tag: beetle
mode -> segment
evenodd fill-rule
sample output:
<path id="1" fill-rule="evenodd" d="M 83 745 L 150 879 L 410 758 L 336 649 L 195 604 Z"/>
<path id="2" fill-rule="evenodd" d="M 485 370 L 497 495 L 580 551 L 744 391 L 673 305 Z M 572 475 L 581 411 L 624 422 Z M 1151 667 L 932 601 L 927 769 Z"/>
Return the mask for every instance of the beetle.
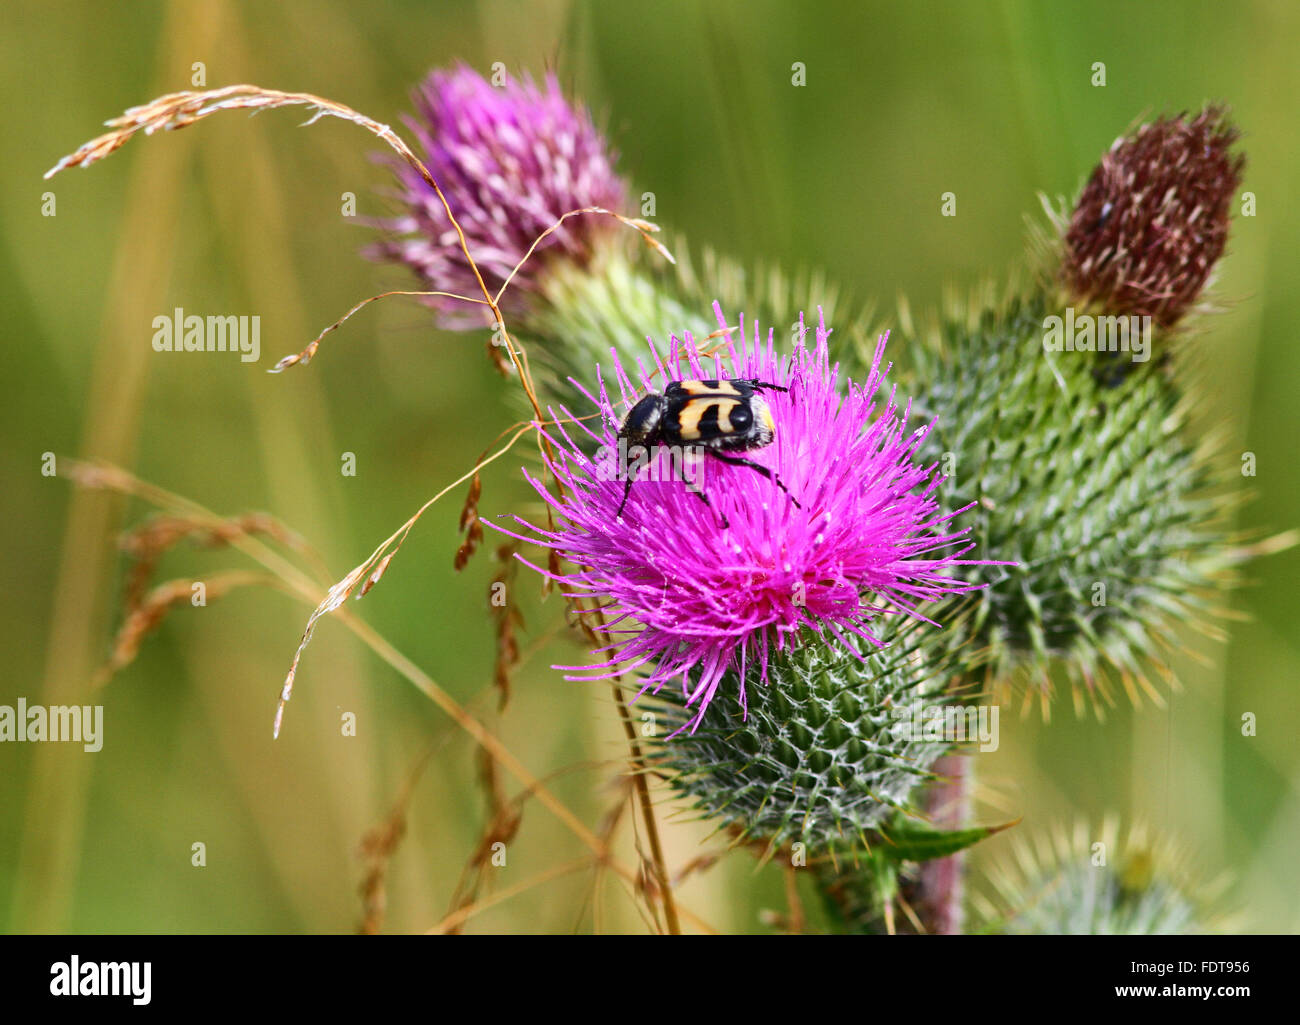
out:
<path id="1" fill-rule="evenodd" d="M 726 454 L 752 450 L 770 445 L 775 437 L 775 425 L 770 408 L 760 391 L 788 392 L 788 388 L 752 379 L 712 380 L 693 379 L 671 382 L 663 393 L 648 393 L 632 406 L 619 429 L 618 438 L 623 452 L 634 446 L 642 446 L 647 450 L 659 444 L 699 450 L 720 462 L 751 468 L 779 486 L 797 508 L 802 508 L 779 477 L 770 468 L 742 456 Z M 624 493 L 616 515 L 620 517 L 629 497 L 635 473 L 627 472 Z M 691 485 L 692 492 L 709 506 L 704 492 Z M 723 527 L 729 526 L 722 515 Z"/>

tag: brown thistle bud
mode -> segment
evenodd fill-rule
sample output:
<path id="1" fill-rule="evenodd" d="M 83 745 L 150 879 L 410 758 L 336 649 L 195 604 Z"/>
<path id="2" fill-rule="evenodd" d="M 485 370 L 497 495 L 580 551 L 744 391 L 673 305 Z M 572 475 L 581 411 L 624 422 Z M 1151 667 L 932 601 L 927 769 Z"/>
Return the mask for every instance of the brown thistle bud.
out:
<path id="1" fill-rule="evenodd" d="M 1173 326 L 1196 303 L 1227 240 L 1230 204 L 1241 179 L 1245 158 L 1229 151 L 1239 134 L 1219 107 L 1208 107 L 1196 116 L 1186 114 L 1158 120 L 1115 142 L 1092 174 L 1079 199 L 1064 236 L 1063 280 L 1077 300 L 1098 304 L 1110 314 L 1148 316 L 1160 327 Z"/>

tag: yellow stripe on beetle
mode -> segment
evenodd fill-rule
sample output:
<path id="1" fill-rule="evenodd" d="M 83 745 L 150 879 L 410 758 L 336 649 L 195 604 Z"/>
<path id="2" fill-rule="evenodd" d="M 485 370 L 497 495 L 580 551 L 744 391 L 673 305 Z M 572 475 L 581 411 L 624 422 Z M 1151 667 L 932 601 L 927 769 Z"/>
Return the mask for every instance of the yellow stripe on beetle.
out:
<path id="1" fill-rule="evenodd" d="M 678 414 L 678 430 L 680 438 L 687 442 L 699 440 L 702 436 L 701 421 L 708 419 L 713 419 L 717 427 L 711 427 L 711 434 L 728 434 L 734 431 L 730 418 L 730 411 L 739 404 L 739 399 L 717 399 L 713 401 L 693 401 L 685 405 Z"/>
<path id="2" fill-rule="evenodd" d="M 695 379 L 677 382 L 679 389 L 691 396 L 730 396 L 741 397 L 741 393 L 729 380 L 707 381 Z"/>

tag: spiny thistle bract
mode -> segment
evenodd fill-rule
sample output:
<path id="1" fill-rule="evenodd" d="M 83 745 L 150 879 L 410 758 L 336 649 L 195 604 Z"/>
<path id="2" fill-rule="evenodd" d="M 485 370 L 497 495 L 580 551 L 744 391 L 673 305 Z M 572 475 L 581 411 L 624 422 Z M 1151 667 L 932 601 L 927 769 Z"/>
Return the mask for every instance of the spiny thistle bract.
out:
<path id="1" fill-rule="evenodd" d="M 1021 836 L 1014 844 L 1012 856 L 993 865 L 988 873 L 989 889 L 971 902 L 984 923 L 979 931 L 1013 934 L 1058 935 L 1153 935 L 1192 934 L 1222 931 L 1229 920 L 1219 906 L 1229 878 L 1203 879 L 1197 874 L 1186 851 L 1168 838 L 1156 837 L 1144 825 L 1135 825 L 1122 832 L 1113 818 L 1094 831 L 1080 820 L 1071 831 L 1060 829 L 1031 841 Z"/>
<path id="2" fill-rule="evenodd" d="M 847 652 L 852 644 L 880 645 L 870 626 L 876 616 L 914 616 L 923 603 L 980 586 L 952 580 L 970 540 L 950 526 L 954 514 L 937 514 L 935 470 L 913 460 L 929 428 L 908 428 L 909 409 L 900 409 L 892 392 L 882 399 L 884 337 L 861 384 L 848 382 L 842 395 L 838 366 L 830 363 L 827 327 L 819 321 L 814 349 L 800 339 L 789 356 L 777 356 L 772 335 L 727 326 L 720 307 L 715 309 L 720 331 L 728 336 L 708 363 L 689 334 L 664 357 L 653 349 L 654 369 L 641 368 L 639 389 L 615 359 L 614 376 L 625 410 L 654 385 L 684 379 L 751 379 L 777 388 L 762 393 L 775 424 L 775 443 L 743 453 L 766 471 L 717 462 L 702 451 L 675 452 L 659 445 L 642 461 L 617 438 L 619 420 L 603 379 L 591 403 L 604 419 L 600 434 L 562 409 L 549 468 L 562 490 L 558 496 L 529 476 L 555 521 L 550 529 L 518 521 L 533 534 L 525 539 L 563 554 L 577 568 L 557 579 L 572 597 L 596 597 L 618 642 L 610 642 L 584 678 L 608 678 L 649 665 L 643 691 L 679 680 L 696 726 L 731 669 L 743 713 L 748 667 L 763 681 L 774 654 L 811 641 Z M 599 447 L 593 456 L 572 437 L 585 433 Z M 693 488 L 682 479 L 694 469 Z"/>
<path id="3" fill-rule="evenodd" d="M 1174 388 L 1159 371 L 1127 375 L 1114 388 L 1097 379 L 1091 353 L 1043 351 L 1044 318 L 1058 306 L 1040 293 L 983 314 L 974 325 L 951 317 L 941 327 L 942 348 L 915 346 L 920 411 L 961 411 L 940 420 L 925 443 L 923 458 L 937 460 L 949 475 L 939 495 L 949 510 L 973 506 L 966 516 L 983 551 L 1015 564 L 986 571 L 988 586 L 975 597 L 979 607 L 969 621 L 968 651 L 984 653 L 989 676 L 999 680 L 1024 679 L 1049 689 L 1048 669 L 1059 660 L 1077 683 L 1076 698 L 1089 695 L 1109 702 L 1115 679 L 1133 696 L 1149 685 L 1146 669 L 1163 670 L 1160 646 L 1178 621 L 1205 621 L 1231 562 L 1230 542 L 1220 522 L 1225 499 L 1213 495 L 1214 472 L 1208 459 L 1185 440 L 1184 407 Z"/>
<path id="4" fill-rule="evenodd" d="M 415 94 L 416 117 L 404 120 L 423 148 L 424 161 L 446 197 L 487 287 L 495 294 L 532 244 L 567 212 L 592 206 L 619 211 L 626 201 L 626 186 L 613 170 L 614 157 L 584 108 L 572 106 L 565 98 L 553 73 L 540 86 L 528 77 L 494 86 L 464 64 L 450 71 L 434 71 Z M 478 299 L 483 293 L 436 192 L 405 162 L 386 157 L 400 184 L 401 215 L 378 224 L 395 235 L 370 247 L 373 257 L 407 265 L 428 288 Z M 617 229 L 616 221 L 597 214 L 571 219 L 543 240 L 502 297 L 502 310 L 516 315 L 537 302 L 538 281 L 552 263 L 588 267 L 610 243 Z M 429 299 L 444 327 L 477 328 L 492 322 L 484 306 L 441 297 Z"/>
<path id="5" fill-rule="evenodd" d="M 665 731 L 660 734 L 655 765 L 692 807 L 738 837 L 778 846 L 794 840 L 807 844 L 810 860 L 835 862 L 837 850 L 847 859 L 868 845 L 866 836 L 897 810 L 906 810 L 914 787 L 930 778 L 930 767 L 952 745 L 915 727 L 948 705 L 945 667 L 936 663 L 929 624 L 889 617 L 878 627 L 884 647 L 857 644 L 858 655 L 814 640 L 788 649 L 769 660 L 766 682 L 750 681 L 747 714 L 730 702 L 715 702 L 692 733 L 680 730 L 691 716 L 681 697 L 667 689 L 649 705 L 661 714 Z M 723 689 L 730 691 L 741 686 L 731 669 Z"/>

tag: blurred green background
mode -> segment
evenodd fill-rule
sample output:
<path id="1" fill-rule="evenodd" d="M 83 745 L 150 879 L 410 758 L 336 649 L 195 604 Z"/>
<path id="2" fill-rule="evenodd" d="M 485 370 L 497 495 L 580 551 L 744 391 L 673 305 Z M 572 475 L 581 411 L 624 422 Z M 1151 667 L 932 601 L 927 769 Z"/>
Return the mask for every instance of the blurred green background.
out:
<path id="1" fill-rule="evenodd" d="M 636 191 L 655 191 L 658 221 L 736 256 L 821 268 L 886 311 L 904 290 L 916 309 L 1022 261 L 1026 214 L 1040 215 L 1037 193 L 1072 194 L 1108 144 L 1138 116 L 1227 101 L 1242 129 L 1259 216 L 1236 221 L 1216 293 L 1226 307 L 1193 342 L 1207 382 L 1203 423 L 1226 431 L 1225 458 L 1256 452 L 1259 472 L 1239 523 L 1275 532 L 1300 523 L 1297 312 L 1300 308 L 1298 121 L 1300 9 L 1290 3 L 888 3 L 498 3 L 11 4 L 0 46 L 8 154 L 0 170 L 0 284 L 6 325 L 3 471 L 5 483 L 2 704 L 103 700 L 106 740 L 98 755 L 71 745 L 0 745 L 0 924 L 11 931 L 350 931 L 361 917 L 359 839 L 385 818 L 419 758 L 438 745 L 410 800 L 409 833 L 390 864 L 386 930 L 424 930 L 440 921 L 485 822 L 474 745 L 428 700 L 336 621 L 325 621 L 306 656 L 281 741 L 270 740 L 275 698 L 309 609 L 282 594 L 258 588 L 173 613 L 98 698 L 84 697 L 120 619 L 123 565 L 115 540 L 147 507 L 40 475 L 42 452 L 103 457 L 223 513 L 269 510 L 313 542 L 336 577 L 355 565 L 427 498 L 463 473 L 513 416 L 479 339 L 442 334 L 406 299 L 370 308 L 330 341 L 310 368 L 275 377 L 264 371 L 366 295 L 404 280 L 356 255 L 371 233 L 340 214 L 343 192 L 355 192 L 361 214 L 385 211 L 374 140 L 337 121 L 298 130 L 298 112 L 222 116 L 182 133 L 134 142 L 104 164 L 42 182 L 41 173 L 126 107 L 191 85 L 194 62 L 204 62 L 208 86 L 244 82 L 321 93 L 396 125 L 423 73 L 454 60 L 558 73 L 606 124 Z M 1293 550 L 1251 566 L 1252 586 L 1225 599 L 1244 615 L 1226 644 L 1189 634 L 1175 668 L 1186 687 L 1164 709 L 1119 707 L 1102 724 L 1059 707 L 1051 723 L 1004 714 L 1001 749 L 979 762 L 986 820 L 1023 816 L 1022 835 L 1114 811 L 1176 836 L 1206 873 L 1232 872 L 1231 902 L 1251 930 L 1300 931 L 1300 750 L 1296 744 L 1300 553 Z M 578 652 L 556 629 L 560 604 L 530 595 L 514 700 L 498 720 L 490 687 L 495 641 L 485 595 L 494 567 L 486 552 L 453 573 L 460 489 L 423 518 L 380 586 L 355 610 L 459 701 L 467 704 L 589 826 L 611 806 L 622 741 L 607 688 L 565 683 L 548 665 Z M 624 882 L 579 871 L 510 895 L 470 921 L 470 930 L 644 929 Z M 685 883 L 681 902 L 717 930 L 763 931 L 761 911 L 784 906 L 782 874 L 740 854 Z M 262 316 L 262 362 L 153 352 L 151 319 L 174 309 Z M 500 893 L 583 856 L 583 845 L 535 800 L 492 883 Z M 514 510 L 525 496 L 513 455 L 484 475 L 484 515 Z M 164 562 L 159 579 L 243 564 L 237 554 L 182 549 Z M 670 862 L 679 868 L 699 853 L 707 828 L 685 821 L 665 826 Z M 1011 851 L 1006 833 L 979 848 L 976 865 Z M 957 193 L 958 217 L 937 216 L 944 191 Z M 341 713 L 357 714 L 358 737 L 340 736 Z M 1239 735 L 1243 711 L 1259 717 L 1256 738 Z M 1106 62 L 1107 86 L 1090 86 L 1092 62 Z M 807 87 L 791 87 L 792 62 L 806 63 Z M 207 844 L 207 867 L 190 866 L 194 842 Z M 356 477 L 340 474 L 342 453 L 356 453 Z M 615 850 L 635 864 L 626 826 Z M 44 192 L 56 194 L 56 216 L 41 215 Z"/>

